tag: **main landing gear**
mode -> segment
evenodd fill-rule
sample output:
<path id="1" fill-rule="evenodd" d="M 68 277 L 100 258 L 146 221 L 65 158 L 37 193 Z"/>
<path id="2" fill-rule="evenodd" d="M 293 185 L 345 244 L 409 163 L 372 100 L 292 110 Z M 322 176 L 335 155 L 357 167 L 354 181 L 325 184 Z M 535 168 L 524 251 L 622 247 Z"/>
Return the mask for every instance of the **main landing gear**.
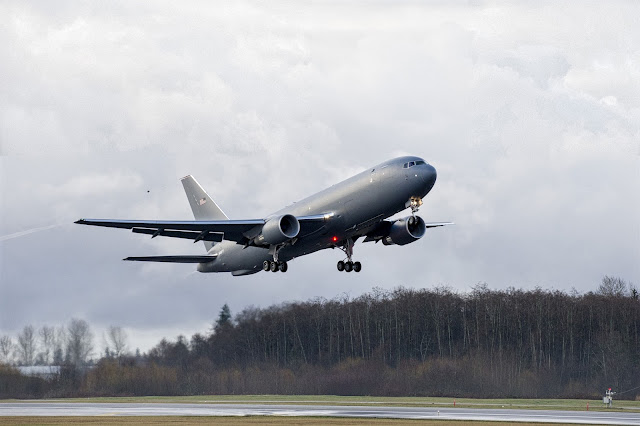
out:
<path id="1" fill-rule="evenodd" d="M 341 260 L 337 263 L 337 267 L 338 271 L 342 271 L 351 272 L 351 271 L 360 272 L 362 268 L 361 263 L 358 261 L 354 262 L 350 261 L 346 261 L 346 262 Z"/>
<path id="2" fill-rule="evenodd" d="M 285 273 L 288 269 L 287 262 L 281 261 L 278 260 L 279 251 L 284 248 L 285 244 L 279 244 L 281 245 L 272 246 L 270 253 L 274 254 L 273 255 L 273 261 L 265 260 L 263 263 L 263 271 L 279 272 L 278 271 Z"/>
<path id="3" fill-rule="evenodd" d="M 277 272 L 279 271 L 285 273 L 288 269 L 288 267 L 287 262 L 272 261 L 266 260 L 263 263 L 263 270 L 266 271 Z"/>
<path id="4" fill-rule="evenodd" d="M 347 261 L 342 260 L 337 263 L 337 267 L 338 271 L 343 272 L 341 271 L 352 272 L 350 271 L 360 272 L 362 268 L 361 263 L 357 261 L 355 262 L 352 261 L 354 241 L 350 238 L 345 241 L 345 246 L 339 247 L 347 256 Z"/>

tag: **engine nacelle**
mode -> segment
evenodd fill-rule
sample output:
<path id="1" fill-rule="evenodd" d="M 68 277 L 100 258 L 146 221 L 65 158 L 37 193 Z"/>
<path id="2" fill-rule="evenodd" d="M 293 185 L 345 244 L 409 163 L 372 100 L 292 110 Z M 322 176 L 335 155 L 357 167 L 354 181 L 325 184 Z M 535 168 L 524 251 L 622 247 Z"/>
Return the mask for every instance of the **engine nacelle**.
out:
<path id="1" fill-rule="evenodd" d="M 405 245 L 416 241 L 424 236 L 426 232 L 426 226 L 424 220 L 417 216 L 410 216 L 396 221 L 392 224 L 387 236 L 382 239 L 383 245 Z"/>
<path id="2" fill-rule="evenodd" d="M 288 214 L 282 216 L 269 219 L 263 226 L 261 233 L 253 241 L 258 245 L 262 245 L 266 244 L 271 245 L 280 244 L 296 237 L 300 230 L 300 226 L 299 222 L 295 216 Z"/>

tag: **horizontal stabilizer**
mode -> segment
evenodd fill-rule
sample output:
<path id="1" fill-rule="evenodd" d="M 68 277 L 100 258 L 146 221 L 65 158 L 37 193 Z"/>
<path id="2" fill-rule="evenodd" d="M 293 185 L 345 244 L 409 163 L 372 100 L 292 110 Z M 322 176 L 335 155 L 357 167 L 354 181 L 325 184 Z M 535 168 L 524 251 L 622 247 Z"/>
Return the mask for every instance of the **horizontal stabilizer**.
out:
<path id="1" fill-rule="evenodd" d="M 122 260 L 133 261 L 143 261 L 156 262 L 179 263 L 207 263 L 215 260 L 216 256 L 206 255 L 175 255 L 173 256 L 156 256 L 134 257 L 128 257 Z"/>

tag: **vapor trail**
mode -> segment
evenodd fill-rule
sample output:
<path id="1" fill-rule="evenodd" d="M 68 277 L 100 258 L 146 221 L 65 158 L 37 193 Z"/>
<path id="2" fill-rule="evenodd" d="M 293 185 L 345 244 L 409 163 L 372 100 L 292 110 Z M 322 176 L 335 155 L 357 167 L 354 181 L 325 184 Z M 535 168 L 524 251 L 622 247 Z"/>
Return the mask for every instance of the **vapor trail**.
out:
<path id="1" fill-rule="evenodd" d="M 30 234 L 45 230 L 50 229 L 61 226 L 61 225 L 57 224 L 55 225 L 51 225 L 43 227 L 35 228 L 15 233 L 3 236 L 0 236 L 0 242 L 24 236 Z"/>

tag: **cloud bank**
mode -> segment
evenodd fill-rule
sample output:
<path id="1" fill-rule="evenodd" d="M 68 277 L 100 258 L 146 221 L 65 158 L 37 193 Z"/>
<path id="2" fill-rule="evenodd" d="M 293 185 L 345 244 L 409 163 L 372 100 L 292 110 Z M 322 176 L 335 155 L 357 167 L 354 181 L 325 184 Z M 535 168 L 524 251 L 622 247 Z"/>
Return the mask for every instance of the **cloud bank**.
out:
<path id="1" fill-rule="evenodd" d="M 594 290 L 605 273 L 640 283 L 640 32 L 636 23 L 640 8 L 634 1 L 603 5 L 563 1 L 552 5 L 475 3 L 347 2 L 306 4 L 243 2 L 228 4 L 156 2 L 10 2 L 0 5 L 6 24 L 0 28 L 0 148 L 2 217 L 0 235 L 21 237 L 0 240 L 0 331 L 12 332 L 26 324 L 63 323 L 71 316 L 82 317 L 97 327 L 119 324 L 149 344 L 169 331 L 188 333 L 206 329 L 226 301 L 235 312 L 245 306 L 343 294 L 355 297 L 373 287 L 448 285 L 463 292 L 480 281 L 499 288 L 512 286 Z M 438 169 L 439 178 L 420 213 L 427 221 L 452 220 L 457 226 L 433 231 L 423 240 L 407 248 L 357 244 L 355 256 L 365 264 L 361 275 L 336 273 L 337 251 L 327 251 L 291 262 L 289 273 L 238 278 L 193 273 L 186 265 L 130 265 L 119 260 L 128 255 L 200 253 L 201 245 L 71 225 L 79 217 L 187 219 L 192 216 L 178 179 L 192 173 L 232 218 L 257 218 L 396 155 L 420 154 Z M 28 230 L 62 223 L 66 225 L 28 234 Z"/>

